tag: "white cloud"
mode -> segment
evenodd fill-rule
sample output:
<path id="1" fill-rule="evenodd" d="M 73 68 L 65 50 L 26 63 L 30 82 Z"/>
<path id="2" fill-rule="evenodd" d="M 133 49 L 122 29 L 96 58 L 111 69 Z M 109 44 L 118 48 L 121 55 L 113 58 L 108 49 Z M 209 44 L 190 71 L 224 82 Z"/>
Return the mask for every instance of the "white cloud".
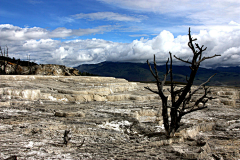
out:
<path id="1" fill-rule="evenodd" d="M 28 28 L 27 27 L 23 28 L 16 26 L 15 26 L 8 24 L 2 24 L 0 25 L 1 39 L 10 41 L 14 41 L 36 39 L 58 38 L 64 38 L 72 36 L 79 36 L 91 34 L 100 33 L 105 31 L 109 31 L 111 30 L 111 26 L 101 26 L 96 28 L 90 29 L 80 29 L 82 28 L 76 29 L 69 29 L 62 27 L 51 31 L 49 30 L 38 27 Z"/>
<path id="2" fill-rule="evenodd" d="M 192 56 L 191 50 L 187 47 L 188 38 L 186 29 L 186 35 L 179 35 L 178 37 L 174 37 L 172 33 L 165 30 L 152 39 L 145 39 L 143 38 L 134 40 L 130 43 L 118 43 L 95 38 L 93 39 L 83 40 L 79 39 L 66 41 L 54 40 L 48 37 L 65 37 L 71 35 L 81 35 L 86 31 L 76 30 L 76 31 L 64 28 L 59 28 L 52 31 L 37 27 L 29 28 L 22 28 L 10 25 L 0 25 L 0 36 L 1 34 L 0 44 L 4 46 L 7 44 L 9 48 L 9 55 L 16 58 L 26 59 L 27 54 L 31 54 L 31 59 L 35 59 L 37 63 L 49 63 L 60 64 L 70 66 L 76 66 L 85 63 L 98 63 L 104 61 L 120 61 L 143 62 L 145 63 L 147 59 L 152 60 L 153 58 L 153 54 L 156 54 L 157 61 L 161 64 L 165 63 L 169 55 L 168 52 L 171 51 L 173 55 L 175 55 L 186 60 Z M 192 36 L 198 39 L 197 44 L 208 47 L 204 56 L 211 56 L 215 54 L 220 54 L 223 56 L 207 60 L 202 65 L 203 67 L 230 66 L 235 66 L 240 64 L 240 26 L 236 25 L 231 28 L 227 26 L 221 28 L 212 26 L 210 29 L 204 29 L 197 33 L 193 32 Z M 193 31 L 198 27 L 192 27 Z M 174 60 L 174 64 L 178 64 L 176 60 Z"/>
<path id="3" fill-rule="evenodd" d="M 240 24 L 236 22 L 232 21 L 231 22 L 230 20 L 229 25 L 240 26 Z"/>
<path id="4" fill-rule="evenodd" d="M 35 50 L 37 51 L 41 49 L 47 49 L 51 47 L 56 47 L 56 46 L 58 43 L 58 41 L 50 39 L 41 39 L 37 41 L 38 40 L 34 40 L 33 39 L 25 41 L 25 43 L 23 45 L 24 48 L 31 50 Z"/>
<path id="5" fill-rule="evenodd" d="M 72 16 L 75 17 L 77 19 L 81 19 L 85 18 L 83 19 L 98 20 L 106 20 L 113 21 L 111 20 L 116 21 L 134 21 L 139 22 L 143 19 L 144 19 L 148 18 L 145 16 L 130 16 L 122 14 L 120 14 L 112 12 L 98 12 L 94 13 L 90 13 L 86 14 L 82 13 L 74 15 Z"/>
<path id="6" fill-rule="evenodd" d="M 197 24 L 203 24 L 207 25 L 216 24 L 225 24 L 231 21 L 239 22 L 240 8 L 240 1 L 238 0 L 181 0 L 168 1 L 164 0 L 123 0 L 119 1 L 113 0 L 99 0 L 99 1 L 107 3 L 111 5 L 122 8 L 132 10 L 139 12 L 151 12 L 163 14 L 167 14 L 174 17 L 182 17 L 187 18 L 186 21 Z"/>

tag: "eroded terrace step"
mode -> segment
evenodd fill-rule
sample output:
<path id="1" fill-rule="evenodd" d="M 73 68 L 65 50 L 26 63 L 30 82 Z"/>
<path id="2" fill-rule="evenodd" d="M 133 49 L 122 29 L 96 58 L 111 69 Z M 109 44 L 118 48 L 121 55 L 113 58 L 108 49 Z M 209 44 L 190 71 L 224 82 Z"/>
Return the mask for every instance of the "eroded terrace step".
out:
<path id="1" fill-rule="evenodd" d="M 98 83 L 102 82 L 106 83 L 107 82 L 113 82 L 117 83 L 118 82 L 122 83 L 123 82 L 128 83 L 128 81 L 124 79 L 112 77 L 102 77 L 92 76 L 94 77 L 88 76 L 51 76 L 33 75 L 0 75 L 0 79 L 3 80 L 20 81 L 24 80 L 28 81 L 41 80 L 49 80 L 47 81 L 54 80 L 58 80 L 62 82 L 73 82 L 73 81 L 85 83 L 94 83 L 98 82 Z"/>
<path id="2" fill-rule="evenodd" d="M 77 102 L 100 101 L 140 101 L 159 100 L 159 96 L 156 94 L 154 94 L 143 88 L 146 86 L 150 86 L 153 90 L 157 90 L 156 85 L 152 84 L 130 82 L 126 81 L 128 80 L 111 77 L 105 77 L 71 76 L 52 76 L 30 75 L 25 76 L 21 75 L 0 75 L 0 95 L 2 95 L 1 101 L 3 98 L 7 101 L 13 99 L 19 99 L 19 97 L 24 100 L 47 100 L 69 102 Z M 233 106 L 237 107 L 236 99 L 239 99 L 239 91 L 233 88 L 228 88 L 220 87 L 214 88 L 212 87 L 211 91 L 212 91 L 211 95 L 219 98 L 213 100 L 213 103 L 222 103 L 226 105 Z M 171 98 L 168 91 L 169 86 L 165 86 L 164 92 L 168 96 L 169 101 Z M 199 92 L 199 95 L 194 95 L 193 100 L 194 102 L 202 93 Z M 192 86 L 194 90 L 197 86 Z"/>

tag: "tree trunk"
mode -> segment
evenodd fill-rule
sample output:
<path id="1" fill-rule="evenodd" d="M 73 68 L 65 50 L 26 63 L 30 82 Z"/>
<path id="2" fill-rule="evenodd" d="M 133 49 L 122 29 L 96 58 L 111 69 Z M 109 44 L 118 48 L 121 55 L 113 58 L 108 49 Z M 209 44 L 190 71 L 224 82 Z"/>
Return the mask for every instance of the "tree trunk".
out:
<path id="1" fill-rule="evenodd" d="M 173 137 L 176 131 L 179 127 L 179 125 L 177 111 L 175 108 L 172 108 L 170 113 L 171 117 L 170 131 L 169 136 L 172 137 Z"/>
<path id="2" fill-rule="evenodd" d="M 162 99 L 162 114 L 164 126 L 166 133 L 167 137 L 170 135 L 169 128 L 168 111 L 167 101 L 167 97 L 164 97 L 164 99 Z"/>

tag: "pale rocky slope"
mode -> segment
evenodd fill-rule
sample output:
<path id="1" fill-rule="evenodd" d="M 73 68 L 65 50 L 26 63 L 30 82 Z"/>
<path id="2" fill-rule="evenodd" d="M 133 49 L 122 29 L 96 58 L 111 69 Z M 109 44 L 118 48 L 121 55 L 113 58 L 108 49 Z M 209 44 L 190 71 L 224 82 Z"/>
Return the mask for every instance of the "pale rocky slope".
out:
<path id="1" fill-rule="evenodd" d="M 152 88 L 156 88 L 154 84 L 146 84 L 129 82 L 123 79 L 119 79 L 108 77 L 58 76 L 40 76 L 0 75 L 0 160 L 15 155 L 20 159 L 123 159 L 204 159 L 239 159 L 240 137 L 240 121 L 239 88 L 216 87 L 212 87 L 212 96 L 217 98 L 209 102 L 209 108 L 204 110 L 195 112 L 185 116 L 181 127 L 176 134 L 176 138 L 166 140 L 161 120 L 156 122 L 156 112 L 161 103 L 159 97 L 144 89 L 144 85 Z M 63 134 L 65 130 L 70 130 L 70 135 L 71 139 L 67 147 L 63 143 Z M 200 91 L 193 100 L 197 98 L 201 93 Z"/>
<path id="2" fill-rule="evenodd" d="M 15 63 L 1 61 L 0 59 L 0 71 L 4 71 L 7 73 L 5 74 L 20 75 L 40 75 L 59 76 L 79 76 L 79 71 L 76 69 L 71 67 L 67 67 L 63 65 L 49 64 L 44 64 L 36 65 L 30 66 L 32 65 L 26 66 L 22 66 Z M 6 64 L 6 68 L 4 68 L 4 64 Z"/>

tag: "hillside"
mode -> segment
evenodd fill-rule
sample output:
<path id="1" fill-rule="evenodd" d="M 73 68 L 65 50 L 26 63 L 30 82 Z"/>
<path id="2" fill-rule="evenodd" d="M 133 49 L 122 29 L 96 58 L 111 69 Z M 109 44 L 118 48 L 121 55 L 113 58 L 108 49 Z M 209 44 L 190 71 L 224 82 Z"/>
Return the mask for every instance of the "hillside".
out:
<path id="1" fill-rule="evenodd" d="M 154 79 L 150 72 L 147 64 L 145 63 L 141 63 L 119 62 L 101 62 L 103 63 L 95 64 L 84 64 L 74 68 L 78 69 L 81 72 L 87 72 L 101 76 L 113 77 L 120 78 L 124 78 L 130 81 L 154 81 Z M 226 86 L 240 86 L 240 77 L 239 73 L 240 71 L 240 67 L 231 67 L 227 68 L 223 67 L 218 67 L 220 68 L 213 69 L 199 68 L 195 81 L 195 85 L 200 84 L 207 80 L 210 76 L 216 73 L 218 74 L 209 82 L 209 85 Z M 179 82 L 186 82 L 186 75 L 189 75 L 191 69 L 187 66 L 173 66 L 173 75 L 174 81 Z M 165 73 L 166 67 L 165 69 L 165 65 L 161 65 L 156 67 L 158 68 L 159 75 L 162 79 Z"/>

